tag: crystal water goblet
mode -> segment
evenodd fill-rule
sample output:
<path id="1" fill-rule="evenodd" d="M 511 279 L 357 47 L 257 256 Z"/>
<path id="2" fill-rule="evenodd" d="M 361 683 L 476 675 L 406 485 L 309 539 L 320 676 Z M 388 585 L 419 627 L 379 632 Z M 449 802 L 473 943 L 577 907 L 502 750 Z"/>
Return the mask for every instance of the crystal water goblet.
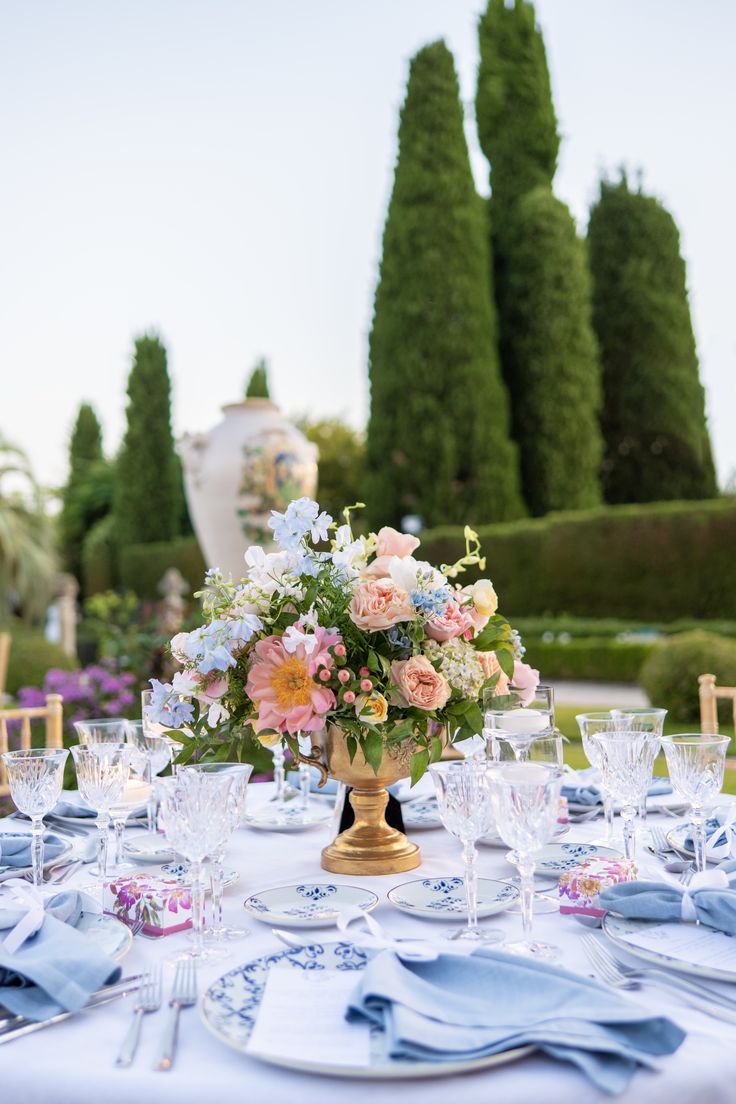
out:
<path id="1" fill-rule="evenodd" d="M 586 712 L 575 716 L 580 732 L 583 749 L 588 761 L 598 774 L 598 785 L 601 792 L 605 825 L 605 831 L 602 839 L 595 839 L 590 842 L 611 846 L 614 838 L 614 803 L 605 783 L 602 772 L 600 750 L 592 741 L 592 736 L 599 732 L 619 731 L 629 726 L 626 718 L 614 719 L 610 711 Z"/>
<path id="2" fill-rule="evenodd" d="M 250 928 L 226 926 L 223 919 L 223 906 L 224 858 L 228 838 L 217 851 L 208 856 L 209 864 L 212 916 L 212 925 L 205 924 L 204 937 L 206 943 L 214 943 L 243 938 L 250 934 Z M 250 764 L 237 762 L 212 762 L 214 763 L 192 764 L 180 768 L 181 772 L 194 771 L 210 774 L 228 774 L 232 776 L 231 805 L 233 821 L 232 830 L 236 829 L 244 820 L 246 809 L 247 786 L 254 767 Z"/>
<path id="3" fill-rule="evenodd" d="M 103 893 L 107 874 L 108 836 L 111 809 L 121 800 L 129 774 L 130 748 L 124 743 L 93 743 L 86 745 L 75 745 L 71 749 L 76 771 L 79 791 L 82 797 L 97 813 L 98 842 L 97 847 L 97 870 L 102 880 Z"/>
<path id="4" fill-rule="evenodd" d="M 201 960 L 220 956 L 224 947 L 204 947 L 204 906 L 203 863 L 208 856 L 214 855 L 224 848 L 233 831 L 234 819 L 232 789 L 237 777 L 233 772 L 211 772 L 181 768 L 176 777 L 164 780 L 161 784 L 161 818 L 165 835 L 172 848 L 190 863 L 192 909 L 192 944 L 184 956 Z"/>
<path id="5" fill-rule="evenodd" d="M 468 759 L 431 766 L 430 772 L 435 788 L 440 815 L 447 831 L 461 842 L 464 866 L 464 881 L 467 905 L 467 926 L 455 933 L 455 938 L 490 943 L 499 942 L 502 937 L 498 931 L 479 928 L 478 923 L 476 848 L 477 840 L 492 831 L 493 817 L 487 763 Z"/>
<path id="6" fill-rule="evenodd" d="M 19 811 L 31 818 L 31 858 L 33 885 L 40 886 L 43 882 L 44 849 L 43 836 L 44 830 L 43 817 L 52 810 L 59 800 L 62 791 L 64 768 L 69 753 L 66 749 L 23 749 L 4 752 L 2 758 L 7 774 L 11 798 Z"/>
<path id="7" fill-rule="evenodd" d="M 667 713 L 667 709 L 648 707 L 640 707 L 636 708 L 615 708 L 610 711 L 613 719 L 627 719 L 633 730 L 650 732 L 658 738 L 662 736 L 664 723 Z M 639 809 L 639 819 L 642 824 L 646 824 L 647 812 L 647 800 L 646 795 Z"/>
<path id="8" fill-rule="evenodd" d="M 483 704 L 484 734 L 487 740 L 492 737 L 493 732 L 503 732 L 509 740 L 514 740 L 518 749 L 517 757 L 522 760 L 527 758 L 527 752 L 531 739 L 542 734 L 553 734 L 555 729 L 554 692 L 552 687 L 540 685 L 536 690 L 533 697 L 529 698 L 528 692 L 510 689 L 505 695 L 498 695 L 490 691 L 485 691 Z"/>
<path id="9" fill-rule="evenodd" d="M 489 765 L 491 797 L 498 831 L 501 837 L 513 851 L 520 879 L 522 929 L 522 939 L 503 945 L 509 952 L 545 958 L 555 958 L 558 952 L 556 946 L 533 939 L 534 888 L 535 856 L 552 837 L 558 816 L 560 791 L 563 772 L 560 767 L 551 763 L 526 761 L 502 761 Z"/>
<path id="10" fill-rule="evenodd" d="M 149 719 L 148 712 L 152 699 L 153 691 L 149 689 L 141 692 L 141 723 L 146 736 L 155 736 L 163 738 L 169 744 L 172 775 L 177 773 L 176 758 L 184 746 L 170 736 L 165 726 Z"/>
<path id="11" fill-rule="evenodd" d="M 636 822 L 642 802 L 646 800 L 646 796 L 652 780 L 654 760 L 660 749 L 659 739 L 650 732 L 632 730 L 627 728 L 595 732 L 589 739 L 590 746 L 597 758 L 604 786 L 613 802 L 621 806 L 620 814 L 623 824 L 624 853 L 627 860 L 636 859 Z M 613 725 L 625 724 L 625 719 L 615 719 Z"/>
<path id="12" fill-rule="evenodd" d="M 726 751 L 731 737 L 714 734 L 679 734 L 661 737 L 661 742 L 673 786 L 690 805 L 694 845 L 696 871 L 701 872 L 706 869 L 706 840 L 705 817 L 706 807 L 713 802 L 723 786 Z"/>
<path id="13" fill-rule="evenodd" d="M 156 831 L 156 825 L 158 802 L 155 787 L 155 778 L 171 764 L 173 754 L 172 741 L 163 735 L 152 733 L 144 721 L 128 721 L 126 728 L 126 739 L 132 749 L 132 764 L 150 786 L 147 804 L 147 826 L 149 834 Z"/>

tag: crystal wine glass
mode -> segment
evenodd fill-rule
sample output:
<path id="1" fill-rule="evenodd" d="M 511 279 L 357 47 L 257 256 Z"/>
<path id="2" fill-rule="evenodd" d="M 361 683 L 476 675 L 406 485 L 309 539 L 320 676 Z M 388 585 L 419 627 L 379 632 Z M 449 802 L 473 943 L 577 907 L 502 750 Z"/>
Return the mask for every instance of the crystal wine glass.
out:
<path id="1" fill-rule="evenodd" d="M 224 924 L 222 907 L 224 872 L 223 864 L 227 839 L 218 850 L 209 855 L 209 865 L 212 911 L 212 926 L 205 926 L 205 941 L 218 943 L 228 940 L 243 938 L 250 934 L 249 929 L 232 927 Z M 244 819 L 246 808 L 247 787 L 253 768 L 251 764 L 236 762 L 213 762 L 215 763 L 194 764 L 181 767 L 180 772 L 197 771 L 202 773 L 219 775 L 226 774 L 232 776 L 233 781 L 231 793 L 232 830 L 238 827 Z"/>
<path id="2" fill-rule="evenodd" d="M 611 709 L 611 717 L 616 720 L 625 718 L 634 730 L 653 733 L 658 738 L 662 736 L 664 723 L 667 713 L 667 709 L 647 707 Z M 642 824 L 646 824 L 647 812 L 647 800 L 646 795 L 639 809 L 639 819 Z"/>
<path id="3" fill-rule="evenodd" d="M 172 756 L 172 741 L 163 735 L 152 733 L 145 721 L 128 721 L 126 727 L 126 739 L 132 750 L 131 762 L 149 785 L 150 789 L 147 804 L 147 826 L 149 834 L 156 831 L 157 808 L 157 799 L 154 779 L 171 764 Z"/>
<path id="4" fill-rule="evenodd" d="M 238 776 L 231 772 L 213 772 L 181 768 L 175 777 L 161 782 L 161 816 L 166 837 L 173 849 L 182 855 L 191 865 L 192 920 L 193 942 L 186 955 L 200 959 L 218 956 L 222 948 L 205 948 L 203 938 L 203 908 L 204 890 L 202 878 L 203 863 L 207 857 L 218 854 L 225 846 L 233 830 L 234 819 L 232 789 Z"/>
<path id="5" fill-rule="evenodd" d="M 526 759 L 530 740 L 538 735 L 553 733 L 555 726 L 554 701 L 554 692 L 552 687 L 539 685 L 536 690 L 533 697 L 529 698 L 526 692 L 510 689 L 506 695 L 496 695 L 491 691 L 484 694 L 484 734 L 488 740 L 494 732 L 503 732 L 509 740 L 513 740 L 517 746 L 519 759 Z"/>
<path id="6" fill-rule="evenodd" d="M 696 869 L 699 873 L 706 869 L 706 844 L 705 809 L 716 797 L 723 787 L 726 750 L 731 739 L 725 736 L 705 734 L 680 734 L 660 738 L 673 786 L 691 806 Z"/>
<path id="7" fill-rule="evenodd" d="M 148 711 L 152 699 L 153 691 L 149 689 L 141 692 L 141 722 L 144 732 L 148 736 L 157 736 L 163 738 L 169 746 L 170 752 L 170 760 L 172 768 L 172 774 L 176 774 L 176 758 L 184 746 L 168 735 L 168 731 L 164 725 L 150 720 L 148 716 Z"/>
<path id="8" fill-rule="evenodd" d="M 659 740 L 650 732 L 614 728 L 608 731 L 600 731 L 589 737 L 589 743 L 598 761 L 604 786 L 613 802 L 620 805 L 623 828 L 625 857 L 630 861 L 636 858 L 636 819 L 652 780 L 654 760 L 660 749 Z M 614 725 L 622 724 L 622 719 L 612 721 Z"/>
<path id="9" fill-rule="evenodd" d="M 3 753 L 2 758 L 6 768 L 11 797 L 19 811 L 31 818 L 31 852 L 33 884 L 39 887 L 43 881 L 44 850 L 43 835 L 43 816 L 54 808 L 61 796 L 64 768 L 69 752 L 64 749 L 22 749 Z"/>
<path id="10" fill-rule="evenodd" d="M 78 786 L 81 796 L 97 813 L 98 842 L 97 853 L 97 868 L 102 880 L 103 894 L 107 870 L 108 836 L 111 809 L 120 802 L 129 774 L 130 749 L 126 743 L 92 743 L 87 745 L 76 745 L 71 748 L 76 770 Z"/>
<path id="11" fill-rule="evenodd" d="M 521 906 L 523 939 L 505 945 L 505 949 L 515 953 L 547 958 L 557 957 L 557 947 L 533 939 L 534 885 L 535 856 L 553 835 L 558 816 L 562 769 L 552 763 L 525 761 L 506 761 L 489 765 L 491 795 L 498 833 L 516 855 L 515 862 L 520 874 Z"/>
<path id="12" fill-rule="evenodd" d="M 434 782 L 440 815 L 447 831 L 461 841 L 463 850 L 464 877 L 467 905 L 467 926 L 456 933 L 456 938 L 493 943 L 499 942 L 502 936 L 494 930 L 482 929 L 478 927 L 476 848 L 476 841 L 493 829 L 493 812 L 491 803 L 487 763 L 468 759 L 430 766 L 430 773 Z"/>
<path id="13" fill-rule="evenodd" d="M 598 773 L 598 784 L 601 792 L 605 825 L 605 833 L 602 839 L 590 841 L 610 846 L 613 842 L 614 834 L 614 806 L 613 799 L 609 793 L 602 774 L 600 749 L 592 740 L 592 736 L 599 732 L 619 731 L 630 723 L 624 718 L 615 721 L 610 712 L 589 712 L 575 715 L 580 730 L 583 749 L 590 764 Z"/>

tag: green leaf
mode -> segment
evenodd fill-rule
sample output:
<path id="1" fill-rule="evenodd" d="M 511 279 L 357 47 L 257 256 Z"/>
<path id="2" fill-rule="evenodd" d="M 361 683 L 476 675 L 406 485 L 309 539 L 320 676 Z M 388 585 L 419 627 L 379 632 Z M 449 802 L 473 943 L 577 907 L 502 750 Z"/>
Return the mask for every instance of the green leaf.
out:
<path id="1" fill-rule="evenodd" d="M 431 753 L 430 762 L 438 762 L 441 758 L 443 747 L 442 741 L 437 737 L 431 737 Z"/>
<path id="2" fill-rule="evenodd" d="M 463 727 L 467 727 L 477 734 L 481 733 L 483 728 L 483 716 L 480 708 L 476 702 L 470 702 L 465 714 Z"/>
<path id="3" fill-rule="evenodd" d="M 500 667 L 509 679 L 513 679 L 515 661 L 513 651 L 509 648 L 500 648 L 496 650 L 496 654 Z"/>
<path id="4" fill-rule="evenodd" d="M 366 665 L 371 672 L 376 673 L 380 673 L 382 670 L 379 657 L 374 650 L 369 651 Z"/>
<path id="5" fill-rule="evenodd" d="M 373 769 L 376 774 L 380 765 L 384 750 L 384 743 L 382 735 L 375 731 L 366 733 L 362 741 L 362 749 L 366 761 Z"/>
<path id="6" fill-rule="evenodd" d="M 415 785 L 418 780 L 423 776 L 427 769 L 429 762 L 429 753 L 426 748 L 421 748 L 414 753 L 411 760 L 411 786 Z"/>
<path id="7" fill-rule="evenodd" d="M 352 763 L 355 757 L 357 750 L 357 741 L 355 736 L 349 735 L 346 739 L 346 743 L 350 761 Z"/>

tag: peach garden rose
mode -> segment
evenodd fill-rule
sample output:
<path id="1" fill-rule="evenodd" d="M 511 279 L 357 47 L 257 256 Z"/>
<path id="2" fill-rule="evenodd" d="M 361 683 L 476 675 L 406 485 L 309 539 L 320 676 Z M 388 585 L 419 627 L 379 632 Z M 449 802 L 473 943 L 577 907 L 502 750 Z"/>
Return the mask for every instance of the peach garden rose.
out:
<path id="1" fill-rule="evenodd" d="M 406 661 L 394 661 L 391 666 L 391 677 L 406 705 L 428 710 L 442 709 L 450 696 L 450 687 L 444 676 L 437 671 L 429 660 L 423 656 L 415 656 Z"/>
<path id="2" fill-rule="evenodd" d="M 349 608 L 350 618 L 359 629 L 369 632 L 386 630 L 401 622 L 412 621 L 416 615 L 408 594 L 389 579 L 366 579 L 359 582 L 354 591 Z"/>

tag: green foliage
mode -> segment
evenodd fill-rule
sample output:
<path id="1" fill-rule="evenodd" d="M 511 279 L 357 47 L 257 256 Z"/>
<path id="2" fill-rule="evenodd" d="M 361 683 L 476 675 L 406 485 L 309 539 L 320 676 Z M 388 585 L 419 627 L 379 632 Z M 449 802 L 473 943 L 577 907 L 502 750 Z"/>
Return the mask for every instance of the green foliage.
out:
<path id="1" fill-rule="evenodd" d="M 101 426 L 94 410 L 90 404 L 83 403 L 79 409 L 70 440 L 69 456 L 70 464 L 70 482 L 90 464 L 103 459 Z"/>
<path id="2" fill-rule="evenodd" d="M 63 494 L 63 506 L 59 518 L 59 541 L 63 552 L 65 568 L 79 579 L 84 580 L 83 560 L 85 544 L 97 525 L 110 515 L 115 493 L 115 468 L 109 461 L 100 458 L 78 466 L 76 473 L 68 482 Z"/>
<path id="3" fill-rule="evenodd" d="M 656 648 L 642 668 L 640 679 L 643 688 L 654 705 L 669 709 L 669 719 L 684 722 L 696 722 L 699 717 L 699 675 L 706 673 L 714 674 L 722 685 L 736 685 L 736 642 L 711 633 L 696 631 L 674 636 Z"/>
<path id="4" fill-rule="evenodd" d="M 117 556 L 116 529 L 114 516 L 109 512 L 105 517 L 95 523 L 85 537 L 82 549 L 82 577 L 84 594 L 89 595 L 110 589 L 117 584 Z"/>
<path id="5" fill-rule="evenodd" d="M 627 643 L 633 636 L 642 638 L 631 642 L 645 642 L 644 637 L 651 634 L 667 635 L 700 629 L 726 636 L 736 637 L 736 621 L 721 619 L 710 620 L 681 618 L 674 621 L 645 621 L 628 619 L 576 617 L 562 615 L 553 617 L 515 617 L 514 626 L 520 633 L 525 643 L 548 636 L 565 639 L 585 637 L 620 638 Z"/>
<path id="6" fill-rule="evenodd" d="M 588 236 L 593 285 L 594 323 L 601 349 L 604 399 L 602 426 L 606 447 L 603 477 L 605 498 L 612 503 L 712 497 L 717 491 L 686 285 L 686 272 L 677 227 L 670 213 L 654 198 L 630 189 L 624 174 L 616 183 L 601 181 L 600 197 L 591 210 Z"/>
<path id="7" fill-rule="evenodd" d="M 0 619 L 13 614 L 20 614 L 28 621 L 39 619 L 44 613 L 53 589 L 58 568 L 54 546 L 53 528 L 47 513 L 45 494 L 35 480 L 28 459 L 21 449 L 11 445 L 0 437 Z"/>
<path id="8" fill-rule="evenodd" d="M 268 379 L 268 363 L 266 359 L 262 357 L 255 363 L 246 386 L 245 398 L 270 398 L 270 393 Z"/>
<path id="9" fill-rule="evenodd" d="M 587 680 L 600 682 L 629 683 L 637 681 L 643 663 L 657 646 L 653 643 L 626 643 L 601 637 L 582 637 L 566 643 L 555 642 L 551 643 L 523 638 L 528 650 L 523 659 L 541 672 L 544 680 L 557 679 Z"/>
<path id="10" fill-rule="evenodd" d="M 591 321 L 590 285 L 584 250 L 568 208 L 543 186 L 520 198 L 509 215 L 504 234 L 504 279 L 498 283 L 498 299 L 501 321 L 501 358 L 512 401 L 513 433 L 520 447 L 523 492 L 531 513 L 542 515 L 552 510 L 586 508 L 601 502 L 599 477 L 602 443 L 598 419 L 601 395 L 598 353 Z"/>
<path id="11" fill-rule="evenodd" d="M 77 665 L 76 657 L 68 656 L 58 644 L 48 642 L 41 631 L 29 628 L 25 623 L 14 620 L 3 625 L 3 629 L 10 632 L 12 639 L 9 658 L 7 689 L 8 694 L 15 695 L 22 686 L 42 686 L 48 668 L 58 668 L 64 670 L 73 670 Z"/>
<path id="12" fill-rule="evenodd" d="M 134 361 L 128 382 L 127 426 L 117 465 L 115 504 L 114 508 L 118 538 L 122 546 L 170 540 L 178 535 L 181 515 L 181 474 L 172 436 L 170 404 L 170 385 L 165 348 L 158 337 L 144 336 L 136 340 Z"/>
<path id="13" fill-rule="evenodd" d="M 661 620 L 684 618 L 736 619 L 736 503 L 727 499 L 700 503 L 684 502 L 608 507 L 497 526 L 482 527 L 478 532 L 487 558 L 487 572 L 493 580 L 505 613 L 513 620 L 518 616 L 561 614 Z M 420 554 L 437 564 L 451 562 L 465 547 L 461 528 L 444 527 L 424 534 Z"/>
<path id="14" fill-rule="evenodd" d="M 84 604 L 84 618 L 80 627 L 87 640 L 94 643 L 96 660 L 108 661 L 112 669 L 132 673 L 138 686 L 143 687 L 152 677 L 165 679 L 170 660 L 169 650 L 170 634 L 161 631 L 155 608 L 151 603 L 142 603 L 134 592 L 129 590 L 120 592 L 110 590 L 89 597 Z"/>
<path id="15" fill-rule="evenodd" d="M 357 502 L 365 492 L 365 442 L 363 434 L 337 418 L 326 418 L 315 420 L 304 417 L 297 421 L 298 426 L 308 439 L 317 445 L 319 451 L 318 484 L 317 498 L 322 508 L 335 518 L 341 518 L 344 504 Z"/>
<path id="16" fill-rule="evenodd" d="M 367 440 L 368 471 L 365 496 L 374 524 L 399 524 L 405 514 L 419 514 L 429 525 L 448 521 L 486 521 L 521 516 L 517 450 L 509 436 L 508 400 L 498 367 L 485 210 L 475 190 L 468 156 L 458 84 L 451 53 L 441 40 L 424 48 L 413 58 L 399 128 L 399 152 L 383 238 L 383 251 L 370 340 L 371 408 Z"/>
<path id="17" fill-rule="evenodd" d="M 534 7 L 525 0 L 516 0 L 511 7 L 503 0 L 490 0 L 478 24 L 480 53 L 476 99 L 476 118 L 481 146 L 492 167 L 492 187 L 495 204 L 508 205 L 538 185 L 550 186 L 555 173 L 559 142 L 543 37 L 537 26 Z"/>
<path id="18" fill-rule="evenodd" d="M 159 598 L 158 586 L 167 569 L 174 567 L 178 569 L 190 585 L 192 593 L 199 588 L 206 569 L 203 557 L 195 537 L 181 537 L 172 541 L 130 545 L 120 550 L 119 560 L 120 582 L 123 587 L 132 590 L 142 598 L 154 600 Z"/>

